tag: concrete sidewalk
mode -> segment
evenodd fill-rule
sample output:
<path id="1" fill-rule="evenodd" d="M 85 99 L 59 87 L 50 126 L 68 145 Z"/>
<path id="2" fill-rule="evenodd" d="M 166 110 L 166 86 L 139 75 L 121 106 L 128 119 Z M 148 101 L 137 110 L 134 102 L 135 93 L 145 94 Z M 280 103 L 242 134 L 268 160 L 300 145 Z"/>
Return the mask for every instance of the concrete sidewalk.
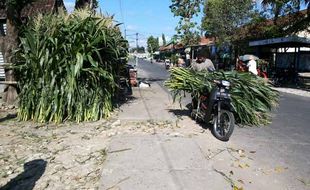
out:
<path id="1" fill-rule="evenodd" d="M 122 121 L 131 121 L 156 120 L 154 121 L 163 120 L 170 120 L 174 121 L 177 119 L 175 115 L 168 110 L 176 106 L 173 103 L 171 95 L 161 86 L 159 84 L 157 80 L 162 80 L 160 79 L 154 79 L 151 74 L 144 70 L 138 68 L 138 78 L 150 82 L 150 87 L 142 87 L 144 88 L 136 87 L 132 87 L 133 94 L 130 101 L 120 107 L 119 119 Z"/>
<path id="2" fill-rule="evenodd" d="M 165 92 L 159 84 L 155 82 L 152 82 L 150 87 L 141 88 L 137 87 L 133 87 L 133 94 L 129 102 L 125 104 L 120 107 L 119 119 L 122 121 L 132 121 L 153 120 L 175 120 L 176 118 L 171 112 L 170 114 L 168 109 L 173 107 L 172 100 L 171 96 Z"/>
<path id="3" fill-rule="evenodd" d="M 180 130 L 176 133 L 165 133 L 133 135 L 126 135 L 115 137 L 110 144 L 108 151 L 108 156 L 103 169 L 99 189 L 105 190 L 110 189 L 135 190 L 142 190 L 146 189 L 155 190 L 180 190 L 178 189 L 203 190 L 207 189 L 214 190 L 232 189 L 234 190 L 239 188 L 255 190 L 265 189 L 280 190 L 286 189 L 295 190 L 309 189 L 308 183 L 308 179 L 295 175 L 293 169 L 289 166 L 277 161 L 276 153 L 270 152 L 267 154 L 260 149 L 252 149 L 253 147 L 240 148 L 241 146 L 231 142 L 226 143 L 218 141 L 207 132 L 203 133 L 197 133 L 191 126 L 192 133 Z"/>
<path id="4" fill-rule="evenodd" d="M 109 152 L 118 152 L 109 155 L 106 165 L 102 172 L 101 189 L 128 189 L 137 190 L 152 189 L 156 190 L 199 189 L 230 189 L 230 184 L 218 173 L 213 170 L 214 163 L 207 160 L 205 155 L 201 151 L 196 141 L 192 139 L 188 138 L 169 137 L 168 135 L 145 135 L 141 136 L 123 136 L 114 139 L 110 147 Z M 116 151 L 125 150 L 121 152 Z"/>

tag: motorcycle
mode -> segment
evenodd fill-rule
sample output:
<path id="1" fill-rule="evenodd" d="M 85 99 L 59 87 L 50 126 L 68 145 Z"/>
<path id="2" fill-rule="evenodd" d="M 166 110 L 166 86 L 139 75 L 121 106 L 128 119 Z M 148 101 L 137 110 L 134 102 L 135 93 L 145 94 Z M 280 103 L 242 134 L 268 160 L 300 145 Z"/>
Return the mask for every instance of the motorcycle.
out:
<path id="1" fill-rule="evenodd" d="M 231 99 L 229 91 L 230 86 L 230 82 L 223 80 L 218 81 L 214 81 L 216 85 L 213 88 L 210 93 L 204 93 L 200 96 L 198 100 L 192 99 L 192 106 L 193 108 L 191 113 L 191 117 L 197 120 L 199 120 L 207 124 L 211 124 L 211 130 L 214 136 L 218 139 L 222 141 L 228 141 L 233 132 L 235 123 L 235 119 L 233 113 L 233 108 L 231 104 Z"/>
<path id="2" fill-rule="evenodd" d="M 166 70 L 169 70 L 170 68 L 171 63 L 169 59 L 166 59 L 165 62 L 165 66 Z"/>

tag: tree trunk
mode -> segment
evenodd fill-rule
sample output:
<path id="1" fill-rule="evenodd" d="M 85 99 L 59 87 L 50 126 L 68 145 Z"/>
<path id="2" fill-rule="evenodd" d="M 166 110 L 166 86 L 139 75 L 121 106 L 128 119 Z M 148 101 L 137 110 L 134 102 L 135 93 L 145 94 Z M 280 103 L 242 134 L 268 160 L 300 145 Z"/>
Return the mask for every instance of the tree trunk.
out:
<path id="1" fill-rule="evenodd" d="M 8 16 L 7 21 L 7 35 L 5 38 L 4 44 L 5 49 L 4 54 L 5 62 L 9 63 L 13 63 L 14 62 L 13 57 L 14 51 L 18 46 L 18 29 L 14 21 Z M 17 92 L 16 87 L 11 84 L 9 84 L 6 88 L 5 90 L 4 97 L 3 96 L 4 101 L 10 104 L 14 103 L 17 97 Z M 5 68 L 5 80 L 8 81 L 15 81 L 15 78 L 13 70 L 9 68 Z"/>

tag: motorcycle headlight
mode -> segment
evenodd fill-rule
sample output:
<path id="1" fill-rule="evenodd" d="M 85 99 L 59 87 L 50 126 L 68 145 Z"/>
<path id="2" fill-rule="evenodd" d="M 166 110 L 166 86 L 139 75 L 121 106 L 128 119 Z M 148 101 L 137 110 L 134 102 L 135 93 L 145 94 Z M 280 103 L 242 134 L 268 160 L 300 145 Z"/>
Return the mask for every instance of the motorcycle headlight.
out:
<path id="1" fill-rule="evenodd" d="M 230 82 L 225 80 L 222 80 L 221 82 L 223 86 L 228 87 L 230 86 Z"/>

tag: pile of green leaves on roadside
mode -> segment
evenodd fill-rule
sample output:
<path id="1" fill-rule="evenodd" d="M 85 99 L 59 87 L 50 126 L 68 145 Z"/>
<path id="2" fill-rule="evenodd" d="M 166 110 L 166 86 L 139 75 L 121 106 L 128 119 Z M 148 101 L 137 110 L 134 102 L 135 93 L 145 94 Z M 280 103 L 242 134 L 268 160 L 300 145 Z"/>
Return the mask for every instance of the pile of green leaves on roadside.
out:
<path id="1" fill-rule="evenodd" d="M 79 122 L 84 121 L 93 121 L 109 116 L 113 108 L 113 100 L 117 90 L 117 78 L 119 71 L 124 64 L 120 62 L 120 59 L 127 56 L 127 43 L 121 35 L 118 26 L 114 24 L 112 18 L 94 14 L 85 10 L 83 11 L 77 11 L 71 14 L 62 13 L 57 15 L 39 15 L 33 20 L 29 22 L 24 30 L 19 52 L 17 54 L 19 61 L 16 66 L 16 71 L 19 87 L 21 91 L 19 95 L 20 103 L 18 113 L 19 120 L 33 120 L 37 122 L 53 122 L 58 123 L 67 120 Z"/>
<path id="2" fill-rule="evenodd" d="M 197 97 L 204 92 L 210 92 L 210 91 L 214 85 L 214 80 L 226 80 L 231 82 L 231 88 L 230 90 L 235 117 L 238 122 L 243 125 L 252 125 L 256 126 L 269 124 L 271 120 L 270 112 L 278 103 L 279 93 L 271 88 L 271 85 L 261 78 L 248 73 L 242 73 L 234 71 L 228 72 L 198 72 L 183 68 L 172 68 L 170 71 L 170 78 L 164 83 L 172 92 L 174 96 L 174 100 L 177 97 L 181 98 L 184 91 L 192 94 Z"/>

